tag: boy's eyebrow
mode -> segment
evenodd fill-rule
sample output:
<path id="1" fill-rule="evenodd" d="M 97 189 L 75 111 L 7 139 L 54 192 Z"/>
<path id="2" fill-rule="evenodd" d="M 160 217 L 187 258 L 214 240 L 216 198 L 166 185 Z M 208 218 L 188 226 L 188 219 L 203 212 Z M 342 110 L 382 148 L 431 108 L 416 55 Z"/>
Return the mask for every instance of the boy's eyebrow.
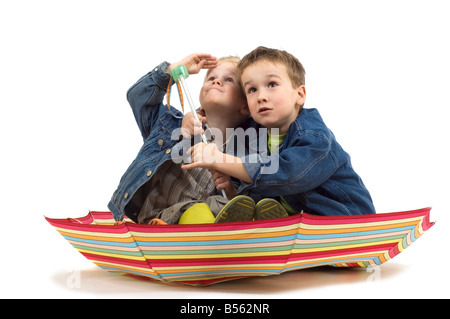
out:
<path id="1" fill-rule="evenodd" d="M 281 78 L 282 77 L 277 74 L 271 73 L 266 75 L 265 74 L 265 78 L 270 78 L 275 77 L 281 79 Z M 243 87 L 244 87 L 252 82 L 252 80 L 248 80 L 250 81 L 247 81 L 243 83 Z"/>
<path id="2" fill-rule="evenodd" d="M 237 71 L 235 70 L 230 71 L 224 72 L 224 76 L 227 76 L 236 77 L 237 73 Z M 205 77 L 210 75 L 210 74 L 214 72 L 214 69 L 209 69 L 205 75 Z"/>

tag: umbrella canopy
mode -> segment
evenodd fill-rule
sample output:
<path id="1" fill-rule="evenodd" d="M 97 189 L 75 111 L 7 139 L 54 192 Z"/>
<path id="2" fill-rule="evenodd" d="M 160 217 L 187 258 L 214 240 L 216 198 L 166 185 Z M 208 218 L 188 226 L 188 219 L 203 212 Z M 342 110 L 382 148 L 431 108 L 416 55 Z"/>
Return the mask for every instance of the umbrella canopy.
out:
<path id="1" fill-rule="evenodd" d="M 303 213 L 280 219 L 230 223 L 187 225 L 159 225 L 155 226 L 136 224 L 126 217 L 122 223 L 116 224 L 110 212 L 90 212 L 87 216 L 80 218 L 54 219 L 45 217 L 48 222 L 83 255 L 101 268 L 143 276 L 164 282 L 175 282 L 190 285 L 207 285 L 228 280 L 246 277 L 275 275 L 288 271 L 319 266 L 330 265 L 340 267 L 374 267 L 386 262 L 401 252 L 433 225 L 429 219 L 430 207 L 413 211 L 368 215 L 340 216 L 320 216 Z"/>

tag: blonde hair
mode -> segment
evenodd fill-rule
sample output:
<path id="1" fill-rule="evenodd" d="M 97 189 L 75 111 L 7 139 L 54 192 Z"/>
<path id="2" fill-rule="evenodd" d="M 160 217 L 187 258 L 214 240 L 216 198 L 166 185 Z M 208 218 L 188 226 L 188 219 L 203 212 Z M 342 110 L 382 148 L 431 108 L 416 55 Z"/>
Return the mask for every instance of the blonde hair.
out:
<path id="1" fill-rule="evenodd" d="M 233 63 L 237 65 L 238 65 L 241 60 L 238 56 L 230 56 L 232 55 L 228 56 L 222 57 L 218 59 L 218 64 L 222 63 L 223 62 L 228 62 Z"/>
<path id="2" fill-rule="evenodd" d="M 296 57 L 289 53 L 285 51 L 263 47 L 264 46 L 260 46 L 255 49 L 243 57 L 238 66 L 238 74 L 239 80 L 243 72 L 247 67 L 259 61 L 264 60 L 285 65 L 289 77 L 291 81 L 294 88 L 301 85 L 305 85 L 305 71 L 301 63 Z"/>
<path id="3" fill-rule="evenodd" d="M 217 60 L 218 62 L 217 66 L 218 65 L 225 62 L 231 63 L 238 67 L 239 64 L 241 60 L 238 56 L 230 56 L 232 55 L 228 56 L 222 57 Z M 209 69 L 206 74 L 205 76 L 205 80 L 207 76 L 208 76 L 212 69 Z"/>

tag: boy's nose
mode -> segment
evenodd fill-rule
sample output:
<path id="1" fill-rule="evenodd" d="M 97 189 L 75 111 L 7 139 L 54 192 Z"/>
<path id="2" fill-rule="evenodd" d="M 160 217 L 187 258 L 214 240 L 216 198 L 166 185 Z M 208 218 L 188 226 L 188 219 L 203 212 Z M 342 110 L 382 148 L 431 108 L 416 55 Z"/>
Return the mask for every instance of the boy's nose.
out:
<path id="1" fill-rule="evenodd" d="M 221 85 L 221 81 L 218 79 L 214 79 L 212 83 L 213 85 L 216 84 L 220 86 Z"/>
<path id="2" fill-rule="evenodd" d="M 258 102 L 265 102 L 267 101 L 267 97 L 264 91 L 263 93 L 263 90 L 259 90 L 258 93 Z"/>

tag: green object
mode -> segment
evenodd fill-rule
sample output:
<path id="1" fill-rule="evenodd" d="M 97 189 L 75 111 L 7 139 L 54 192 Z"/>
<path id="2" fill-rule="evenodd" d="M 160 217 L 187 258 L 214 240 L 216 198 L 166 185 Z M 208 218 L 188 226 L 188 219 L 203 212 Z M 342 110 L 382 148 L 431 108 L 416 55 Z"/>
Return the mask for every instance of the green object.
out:
<path id="1" fill-rule="evenodd" d="M 186 79 L 190 76 L 189 75 L 188 71 L 185 65 L 179 65 L 171 71 L 171 74 L 174 80 L 174 81 L 178 82 L 179 78 L 181 77 L 185 79 Z"/>

